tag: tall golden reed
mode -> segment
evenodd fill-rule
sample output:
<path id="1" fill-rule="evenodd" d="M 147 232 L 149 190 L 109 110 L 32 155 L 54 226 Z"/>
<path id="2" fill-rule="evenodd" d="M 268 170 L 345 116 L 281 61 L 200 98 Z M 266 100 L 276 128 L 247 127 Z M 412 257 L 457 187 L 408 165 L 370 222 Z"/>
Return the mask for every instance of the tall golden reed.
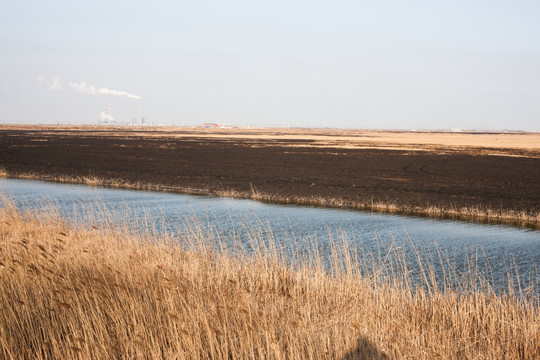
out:
<path id="1" fill-rule="evenodd" d="M 362 274 L 346 244 L 334 246 L 334 261 L 330 270 L 324 268 L 320 259 L 313 255 L 300 264 L 288 265 L 274 245 L 254 244 L 255 254 L 216 251 L 216 236 L 203 226 L 195 225 L 179 238 L 133 232 L 122 226 L 102 227 L 69 224 L 54 215 L 19 212 L 11 203 L 4 201 L 0 216 L 0 359 L 388 359 L 540 359 L 540 316 L 537 299 L 508 294 L 500 296 L 482 289 L 460 293 L 451 289 L 416 287 L 405 281 Z"/>

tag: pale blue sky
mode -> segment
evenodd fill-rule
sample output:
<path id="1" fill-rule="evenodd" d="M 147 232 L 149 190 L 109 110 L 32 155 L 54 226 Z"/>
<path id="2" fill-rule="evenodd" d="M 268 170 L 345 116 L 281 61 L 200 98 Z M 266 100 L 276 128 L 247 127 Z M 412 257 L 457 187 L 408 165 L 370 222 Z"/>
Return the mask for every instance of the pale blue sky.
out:
<path id="1" fill-rule="evenodd" d="M 123 123 L 139 116 L 139 99 L 111 94 L 141 96 L 144 116 L 155 123 L 195 125 L 205 122 L 231 123 L 235 125 L 370 128 L 456 128 L 540 130 L 540 1 L 287 1 L 258 2 L 254 1 L 60 1 L 0 0 L 0 123 L 97 123 L 100 112 L 107 112 L 110 99 L 115 120 Z"/>

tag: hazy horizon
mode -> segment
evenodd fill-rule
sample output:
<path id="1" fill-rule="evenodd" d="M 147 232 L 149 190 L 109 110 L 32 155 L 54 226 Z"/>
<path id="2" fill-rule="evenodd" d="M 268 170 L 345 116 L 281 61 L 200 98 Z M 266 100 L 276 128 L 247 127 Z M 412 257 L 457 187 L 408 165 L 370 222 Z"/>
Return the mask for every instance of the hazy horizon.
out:
<path id="1" fill-rule="evenodd" d="M 245 1 L 218 2 L 214 1 L 190 2 L 157 1 L 149 5 L 140 1 L 75 3 L 67 1 L 38 2 L 6 0 L 0 4 L 0 47 L 0 124 L 96 124 L 109 118 L 109 110 L 116 123 L 138 122 L 141 114 L 149 123 L 169 125 L 199 125 L 203 123 L 228 123 L 236 126 L 377 129 L 459 129 L 540 131 L 540 3 L 532 1 L 452 1 L 430 2 L 417 0 L 408 2 L 384 1 L 375 3 L 344 1 L 330 4 L 314 1 L 256 3 Z"/>

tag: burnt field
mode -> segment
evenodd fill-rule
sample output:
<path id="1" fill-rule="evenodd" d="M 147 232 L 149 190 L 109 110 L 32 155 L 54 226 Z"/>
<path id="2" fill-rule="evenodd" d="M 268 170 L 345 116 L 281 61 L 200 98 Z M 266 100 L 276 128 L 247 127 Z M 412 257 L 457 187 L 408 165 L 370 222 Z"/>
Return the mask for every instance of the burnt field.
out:
<path id="1" fill-rule="evenodd" d="M 517 218 L 527 213 L 528 221 L 537 221 L 540 208 L 540 152 L 534 145 L 520 147 L 520 141 L 534 144 L 536 140 L 524 135 L 515 135 L 515 146 L 493 144 L 478 135 L 478 147 L 467 143 L 476 141 L 474 136 L 463 144 L 456 145 L 443 133 L 445 141 L 439 141 L 436 134 L 427 133 L 420 137 L 396 137 L 395 133 L 309 130 L 250 130 L 142 129 L 95 127 L 40 127 L 0 126 L 0 165 L 4 170 L 5 176 L 76 182 L 102 182 L 103 185 L 256 198 L 267 201 L 369 209 L 444 216 L 472 217 L 473 212 L 498 213 L 498 217 Z M 498 138 L 506 139 L 503 133 Z"/>

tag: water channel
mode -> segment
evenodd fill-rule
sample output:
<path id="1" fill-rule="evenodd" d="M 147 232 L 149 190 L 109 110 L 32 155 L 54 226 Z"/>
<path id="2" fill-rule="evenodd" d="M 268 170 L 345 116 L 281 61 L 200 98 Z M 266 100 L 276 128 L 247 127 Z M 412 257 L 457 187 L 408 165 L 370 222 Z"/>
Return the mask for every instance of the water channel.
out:
<path id="1" fill-rule="evenodd" d="M 316 247 L 324 261 L 329 260 L 333 243 L 345 240 L 357 250 L 359 262 L 385 263 L 391 254 L 401 253 L 410 263 L 409 269 L 418 277 L 417 254 L 432 260 L 439 279 L 445 276 L 438 259 L 443 258 L 444 262 L 450 262 L 457 272 L 463 275 L 469 270 L 472 262 L 478 270 L 486 273 L 489 281 L 495 289 L 505 288 L 509 272 L 514 281 L 520 280 L 522 288 L 536 287 L 534 292 L 538 293 L 538 267 L 540 263 L 540 231 L 499 225 L 489 225 L 447 220 L 440 220 L 356 211 L 295 206 L 273 205 L 247 200 L 153 192 L 123 190 L 67 184 L 11 179 L 0 179 L 0 193 L 15 202 L 16 206 L 22 210 L 45 210 L 54 207 L 63 217 L 73 221 L 81 221 L 91 213 L 92 219 L 98 223 L 117 219 L 133 228 L 141 227 L 162 233 L 166 232 L 180 238 L 182 233 L 193 230 L 195 223 L 212 230 L 213 236 L 226 243 L 235 237 L 249 252 L 254 235 L 264 241 L 272 241 L 287 253 L 297 255 Z"/>

